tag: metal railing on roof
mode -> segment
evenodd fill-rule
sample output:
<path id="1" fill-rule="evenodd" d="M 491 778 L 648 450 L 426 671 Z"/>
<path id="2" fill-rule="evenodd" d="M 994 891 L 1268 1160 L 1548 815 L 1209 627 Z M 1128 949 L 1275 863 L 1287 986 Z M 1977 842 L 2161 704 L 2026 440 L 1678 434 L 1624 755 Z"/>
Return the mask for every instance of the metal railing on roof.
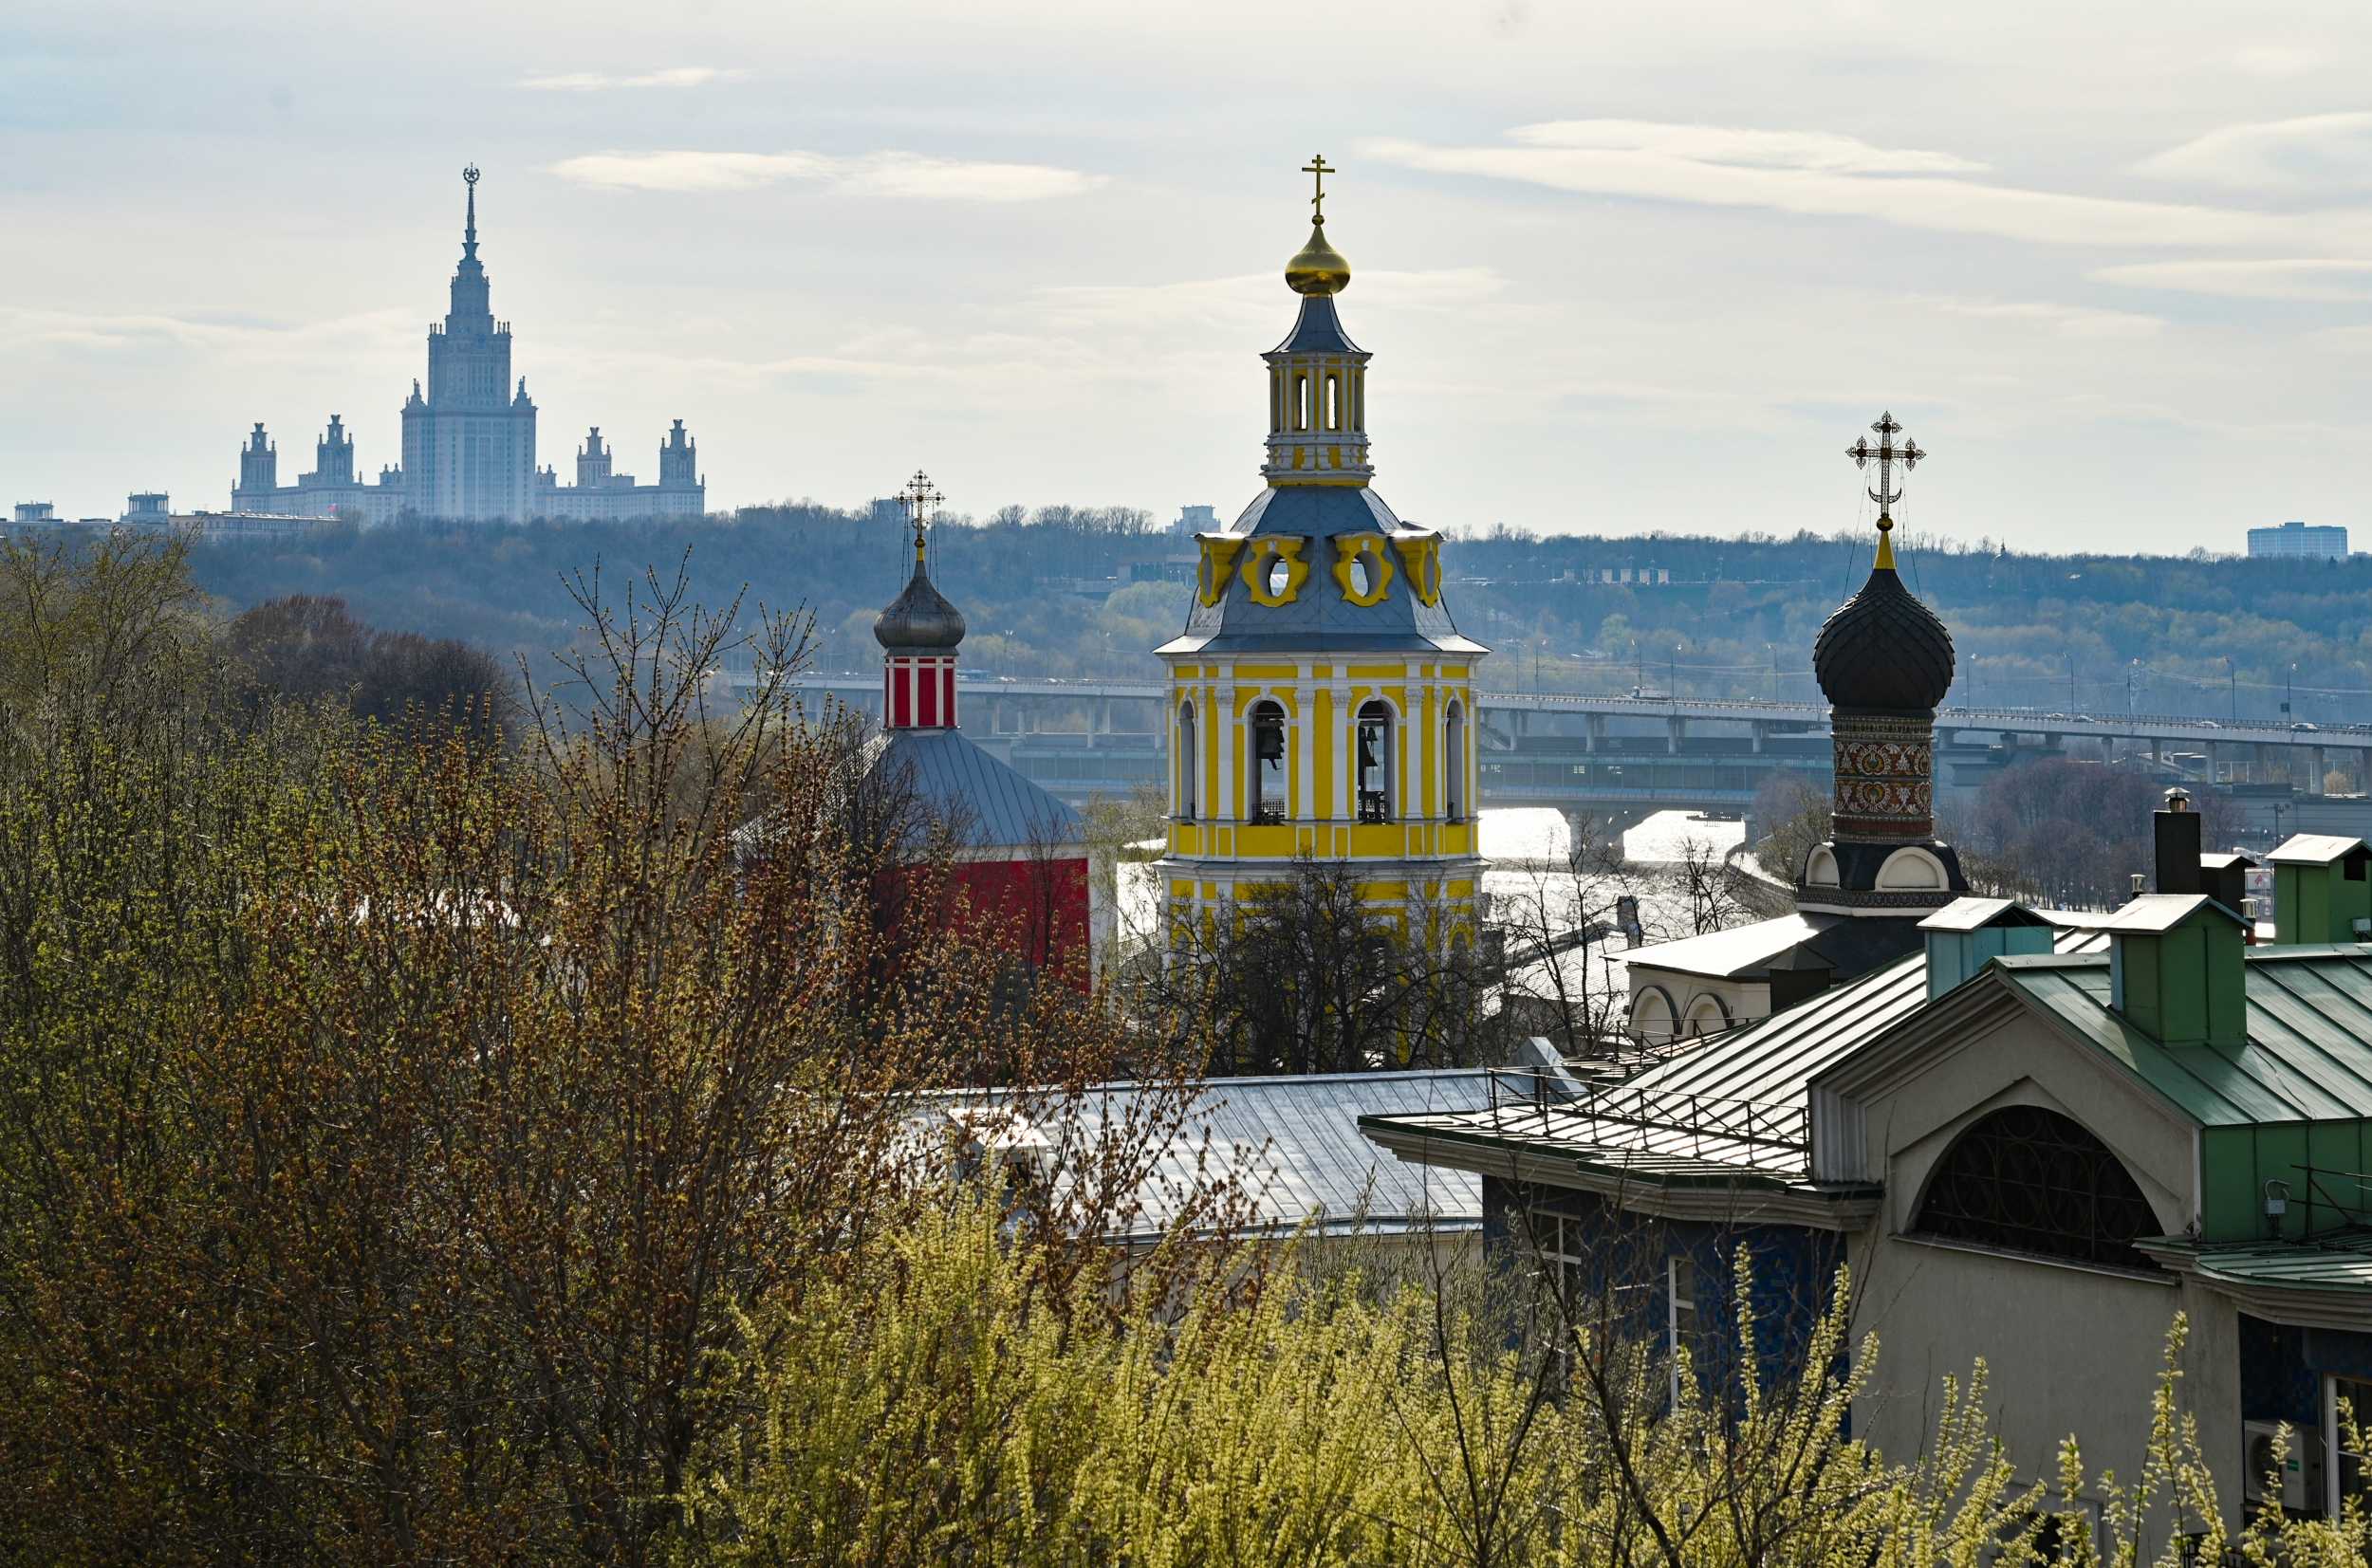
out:
<path id="1" fill-rule="evenodd" d="M 1591 1143 L 1614 1142 L 1645 1148 L 1637 1134 L 1664 1134 L 1651 1145 L 1655 1153 L 1752 1166 L 1774 1165 L 1800 1169 L 1810 1151 L 1808 1114 L 1805 1104 L 1764 1102 L 1629 1084 L 1597 1086 L 1577 1097 L 1545 1074 L 1501 1069 L 1492 1072 L 1487 1107 L 1494 1130 Z"/>

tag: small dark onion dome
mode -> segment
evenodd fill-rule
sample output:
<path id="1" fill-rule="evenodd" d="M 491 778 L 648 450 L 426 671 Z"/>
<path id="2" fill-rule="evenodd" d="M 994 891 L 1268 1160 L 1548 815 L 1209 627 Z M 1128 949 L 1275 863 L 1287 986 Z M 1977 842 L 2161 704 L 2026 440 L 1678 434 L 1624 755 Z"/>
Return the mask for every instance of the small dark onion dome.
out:
<path id="1" fill-rule="evenodd" d="M 1952 638 L 1939 618 L 1903 586 L 1893 565 L 1891 550 L 1881 548 L 1880 563 L 1860 592 L 1832 613 L 1818 633 L 1813 656 L 1814 671 L 1822 691 L 1836 708 L 1900 712 L 1926 712 L 1938 707 L 1951 686 L 1955 661 Z"/>
<path id="2" fill-rule="evenodd" d="M 964 637 L 966 628 L 962 614 L 934 587 L 918 562 L 910 581 L 898 599 L 877 616 L 873 630 L 878 642 L 891 652 L 941 653 L 954 650 Z"/>

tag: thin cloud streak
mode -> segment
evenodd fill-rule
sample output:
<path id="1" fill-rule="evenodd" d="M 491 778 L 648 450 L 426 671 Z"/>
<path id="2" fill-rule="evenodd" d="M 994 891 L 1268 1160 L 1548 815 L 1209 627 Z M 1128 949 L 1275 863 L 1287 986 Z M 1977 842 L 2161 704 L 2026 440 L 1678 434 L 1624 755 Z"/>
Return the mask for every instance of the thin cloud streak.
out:
<path id="1" fill-rule="evenodd" d="M 1509 133 L 1511 139 L 1536 147 L 1642 154 L 1735 167 L 1865 175 L 1983 173 L 1987 165 L 1951 154 L 1923 150 L 1881 148 L 1848 136 L 1818 131 L 1776 131 L 1620 120 L 1579 120 L 1519 126 Z"/>
<path id="2" fill-rule="evenodd" d="M 687 194 L 745 192 L 787 181 L 815 182 L 844 193 L 901 199 L 950 200 L 999 203 L 1055 199 L 1080 194 L 1103 183 L 1104 176 L 1045 165 L 946 159 L 890 150 L 848 158 L 804 151 L 770 153 L 687 151 L 608 152 L 565 158 L 548 166 L 548 172 L 573 183 L 602 189 Z"/>
<path id="3" fill-rule="evenodd" d="M 520 88 L 538 91 L 590 92 L 615 89 L 688 88 L 738 80 L 748 76 L 744 70 L 699 66 L 682 66 L 634 75 L 618 75 L 591 72 L 568 73 L 530 77 L 516 83 Z"/>
<path id="4" fill-rule="evenodd" d="M 2214 130 L 2141 161 L 2137 169 L 2155 177 L 2248 191 L 2363 190 L 2368 184 L 2366 169 L 2372 166 L 2372 112 L 2355 111 L 2232 125 Z"/>
<path id="5" fill-rule="evenodd" d="M 1803 168 L 1752 167 L 1660 153 L 1559 147 L 1452 147 L 1380 138 L 1362 145 L 1365 155 L 1423 172 L 1478 175 L 1573 193 L 1727 208 L 1758 208 L 1809 216 L 1863 218 L 1913 229 L 1986 235 L 2048 245 L 2235 248 L 2278 245 L 2307 220 L 2227 209 L 2085 196 L 1919 175 L 1871 177 Z"/>
<path id="6" fill-rule="evenodd" d="M 2313 303 L 2350 303 L 2372 300 L 2372 262 L 2335 258 L 2302 258 L 2298 259 L 2197 260 L 2111 266 L 2087 274 L 2094 281 L 2128 286 L 2234 298 Z"/>

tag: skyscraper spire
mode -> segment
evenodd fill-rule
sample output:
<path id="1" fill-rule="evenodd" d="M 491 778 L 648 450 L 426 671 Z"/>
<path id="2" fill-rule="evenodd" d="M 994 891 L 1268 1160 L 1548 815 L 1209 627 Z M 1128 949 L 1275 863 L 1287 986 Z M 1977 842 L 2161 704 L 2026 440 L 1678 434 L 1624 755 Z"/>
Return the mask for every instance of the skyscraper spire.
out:
<path id="1" fill-rule="evenodd" d="M 481 173 L 473 163 L 464 167 L 463 175 L 467 189 L 467 213 L 465 226 L 464 258 L 470 260 L 475 260 L 477 246 L 474 208 L 474 192 Z"/>

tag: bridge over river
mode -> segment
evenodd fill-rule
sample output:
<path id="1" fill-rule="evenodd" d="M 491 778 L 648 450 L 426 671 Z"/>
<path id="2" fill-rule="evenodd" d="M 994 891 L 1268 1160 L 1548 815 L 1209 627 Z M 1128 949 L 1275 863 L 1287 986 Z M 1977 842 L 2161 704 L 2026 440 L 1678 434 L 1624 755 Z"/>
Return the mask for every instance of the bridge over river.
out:
<path id="1" fill-rule="evenodd" d="M 1797 772 L 1825 793 L 1829 772 L 1827 710 L 1818 703 L 1486 690 L 1477 693 L 1481 804 L 1500 806 L 1548 806 L 1608 818 L 1676 806 L 1741 811 L 1771 772 Z M 2193 715 L 2044 712 L 2026 708 L 1951 707 L 1938 711 L 1936 728 L 1940 785 L 1972 786 L 2011 762 L 2048 753 L 2146 755 L 2168 778 L 2232 786 L 2244 802 L 2257 801 L 2267 827 L 2372 833 L 2372 804 L 2335 796 L 2322 805 L 2326 776 L 2337 770 L 2350 797 L 2364 793 L 2372 765 L 2372 725 L 2309 726 L 2268 719 L 2211 720 Z M 1159 682 L 1020 678 L 967 674 L 959 688 L 966 732 L 1050 790 L 1072 802 L 1128 793 L 1165 777 L 1165 687 Z M 852 674 L 798 676 L 792 684 L 805 696 L 879 714 L 880 676 Z M 717 678 L 745 690 L 753 676 L 727 669 Z"/>

